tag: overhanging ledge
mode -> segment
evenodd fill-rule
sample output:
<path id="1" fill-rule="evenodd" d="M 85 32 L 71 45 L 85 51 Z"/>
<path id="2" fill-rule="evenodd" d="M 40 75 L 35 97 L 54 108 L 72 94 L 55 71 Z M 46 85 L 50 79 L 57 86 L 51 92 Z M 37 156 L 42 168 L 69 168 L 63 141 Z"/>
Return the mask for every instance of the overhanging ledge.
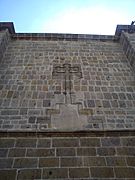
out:
<path id="1" fill-rule="evenodd" d="M 81 137 L 79 136 L 86 137 L 106 137 L 111 136 L 109 137 L 113 136 L 117 137 L 122 136 L 135 136 L 135 131 L 133 130 L 93 130 L 91 131 L 69 131 L 71 132 L 67 131 L 54 132 L 48 131 L 49 132 L 40 131 L 42 132 L 30 131 L 1 131 L 0 133 L 0 137 L 38 137 L 36 138 L 41 137 L 63 137 L 61 136 L 68 137 Z"/>

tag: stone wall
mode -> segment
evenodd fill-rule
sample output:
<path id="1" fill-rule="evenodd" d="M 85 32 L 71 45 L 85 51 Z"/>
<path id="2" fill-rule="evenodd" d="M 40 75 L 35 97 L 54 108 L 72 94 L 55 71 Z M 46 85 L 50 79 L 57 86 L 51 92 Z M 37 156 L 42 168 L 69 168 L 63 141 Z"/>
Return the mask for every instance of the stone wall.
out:
<path id="1" fill-rule="evenodd" d="M 5 180 L 9 179 L 13 180 L 24 179 L 59 179 L 74 180 L 72 179 L 84 180 L 88 179 L 95 180 L 131 180 L 135 179 L 135 134 L 134 130 L 135 126 L 135 82 L 134 73 L 131 68 L 131 61 L 125 50 L 126 34 L 122 34 L 121 42 L 114 42 L 112 36 L 76 35 L 38 34 L 21 34 L 13 34 L 10 42 L 0 46 L 5 48 L 5 52 L 0 65 L 0 179 Z M 132 35 L 128 35 L 128 40 L 133 39 Z M 8 32 L 1 32 L 2 36 Z"/>
<path id="2" fill-rule="evenodd" d="M 120 42 L 127 57 L 131 66 L 133 71 L 135 72 L 135 33 L 131 33 L 131 34 L 123 32 L 121 36 Z"/>
<path id="3" fill-rule="evenodd" d="M 106 133 L 98 133 L 88 133 L 72 134 L 64 136 L 61 134 L 53 134 L 46 137 L 42 134 L 38 136 L 34 134 L 24 137 L 23 138 L 23 134 L 12 136 L 11 133 L 9 138 L 5 137 L 1 137 L 0 142 L 0 176 L 2 180 L 11 179 L 9 180 L 30 179 L 39 179 L 64 179 L 69 180 L 73 179 L 84 180 L 88 179 L 95 180 L 131 180 L 135 179 L 135 140 L 134 133 Z"/>
<path id="4" fill-rule="evenodd" d="M 10 35 L 8 31 L 9 30 L 2 30 L 4 31 L 0 31 L 0 63 L 1 61 L 3 56 L 8 44 L 10 40 Z"/>
<path id="5" fill-rule="evenodd" d="M 131 70 L 130 65 L 119 43 L 116 43 L 110 40 L 105 42 L 91 40 L 87 41 L 81 40 L 77 41 L 55 40 L 57 41 L 35 40 L 26 40 L 24 36 L 22 40 L 15 39 L 9 44 L 0 67 L 0 103 L 1 107 L 0 114 L 0 126 L 1 130 L 32 130 L 30 131 L 67 130 L 71 131 L 80 130 L 86 130 L 95 129 L 99 130 L 108 129 L 134 129 L 135 125 L 135 81 L 133 72 Z"/>

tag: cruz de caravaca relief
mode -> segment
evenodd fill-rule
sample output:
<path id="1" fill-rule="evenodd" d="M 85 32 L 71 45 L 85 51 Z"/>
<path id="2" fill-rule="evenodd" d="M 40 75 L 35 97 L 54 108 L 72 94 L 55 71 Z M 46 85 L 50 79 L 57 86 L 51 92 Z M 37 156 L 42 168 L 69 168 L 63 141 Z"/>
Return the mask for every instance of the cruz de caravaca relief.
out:
<path id="1" fill-rule="evenodd" d="M 64 65 L 54 65 L 53 67 L 52 78 L 54 79 L 62 82 L 62 91 L 56 93 L 54 99 L 53 108 L 47 110 L 47 114 L 49 114 L 51 118 L 51 124 L 52 128 L 56 129 L 73 130 L 88 128 L 89 127 L 88 122 L 88 116 L 92 116 L 93 114 L 93 110 L 89 108 L 84 108 L 83 101 L 83 97 L 81 92 L 78 100 L 77 96 L 76 91 L 73 91 L 72 89 L 74 82 L 74 80 L 81 80 L 82 77 L 83 79 L 81 67 L 80 65 L 62 64 Z"/>

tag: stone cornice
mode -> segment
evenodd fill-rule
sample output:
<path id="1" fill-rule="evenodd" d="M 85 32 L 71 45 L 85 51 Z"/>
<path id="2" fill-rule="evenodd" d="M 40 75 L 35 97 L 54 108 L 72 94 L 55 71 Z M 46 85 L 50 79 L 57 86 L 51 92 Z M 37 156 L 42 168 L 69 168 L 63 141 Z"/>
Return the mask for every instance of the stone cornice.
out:
<path id="1" fill-rule="evenodd" d="M 109 137 L 113 136 L 117 137 L 124 136 L 135 136 L 135 131 L 133 130 L 93 130 L 89 131 L 61 131 L 57 132 L 53 131 L 52 132 L 50 131 L 46 132 L 42 131 L 41 132 L 31 131 L 1 131 L 0 133 L 0 137 L 63 137 L 61 136 L 68 137 L 80 137 L 78 136 L 87 137 L 106 137 L 111 136 Z"/>

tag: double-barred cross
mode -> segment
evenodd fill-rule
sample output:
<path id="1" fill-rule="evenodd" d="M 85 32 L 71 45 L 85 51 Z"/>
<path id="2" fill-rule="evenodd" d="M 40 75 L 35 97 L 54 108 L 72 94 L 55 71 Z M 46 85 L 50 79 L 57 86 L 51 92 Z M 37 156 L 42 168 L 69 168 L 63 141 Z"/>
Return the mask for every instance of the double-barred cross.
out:
<path id="1" fill-rule="evenodd" d="M 52 77 L 56 76 L 56 77 L 60 75 L 61 78 L 61 74 L 63 76 L 65 80 L 64 87 L 65 91 L 64 94 L 67 95 L 67 92 L 68 90 L 70 95 L 71 93 L 71 79 L 73 76 L 74 75 L 78 77 L 79 78 L 83 77 L 82 76 L 81 67 L 79 65 L 71 66 L 71 64 L 63 64 L 63 66 L 54 66 L 52 75 L 54 76 Z"/>

